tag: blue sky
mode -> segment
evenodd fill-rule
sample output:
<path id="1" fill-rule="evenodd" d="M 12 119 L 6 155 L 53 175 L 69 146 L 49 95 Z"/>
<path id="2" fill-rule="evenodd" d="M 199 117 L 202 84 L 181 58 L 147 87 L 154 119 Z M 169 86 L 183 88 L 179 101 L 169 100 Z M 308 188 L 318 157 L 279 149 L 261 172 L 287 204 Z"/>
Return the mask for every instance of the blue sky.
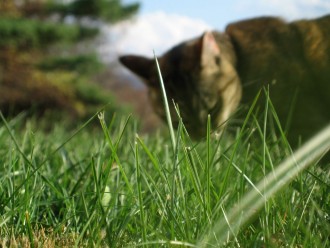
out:
<path id="1" fill-rule="evenodd" d="M 298 18 L 306 18 L 313 17 L 330 13 L 330 0 L 228 0 L 224 1 L 218 0 L 201 0 L 197 1 L 191 0 L 140 0 L 141 6 L 140 13 L 141 15 L 158 11 L 162 11 L 171 14 L 176 14 L 189 17 L 195 19 L 201 19 L 213 27 L 219 29 L 223 29 L 227 23 L 237 20 L 245 18 L 263 15 L 276 15 L 290 20 Z M 123 0 L 123 3 L 135 2 L 137 0 Z"/>
<path id="2" fill-rule="evenodd" d="M 176 14 L 189 17 L 193 19 L 200 19 L 204 21 L 210 25 L 216 28 L 222 28 L 229 19 L 234 16 L 236 11 L 234 1 L 230 0 L 225 1 L 215 0 L 202 0 L 198 1 L 188 0 L 141 0 L 141 5 L 140 14 L 144 14 L 153 12 L 158 11 L 162 11 L 171 14 Z M 224 2 L 221 4 L 218 2 Z M 217 11 L 214 10 L 217 9 Z"/>

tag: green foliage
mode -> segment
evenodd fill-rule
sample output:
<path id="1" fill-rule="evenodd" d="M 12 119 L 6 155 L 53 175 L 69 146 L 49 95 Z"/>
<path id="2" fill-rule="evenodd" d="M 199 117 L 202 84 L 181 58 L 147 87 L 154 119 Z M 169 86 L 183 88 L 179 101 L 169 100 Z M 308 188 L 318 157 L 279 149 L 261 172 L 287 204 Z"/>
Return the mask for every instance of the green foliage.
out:
<path id="1" fill-rule="evenodd" d="M 3 95 L 0 100 L 0 109 L 5 114 L 14 115 L 21 111 L 33 109 L 34 112 L 43 114 L 49 110 L 60 110 L 65 111 L 76 117 L 82 117 L 108 103 L 113 101 L 112 93 L 103 89 L 94 82 L 95 75 L 102 69 L 102 65 L 94 51 L 87 50 L 82 53 L 76 47 L 88 39 L 91 44 L 94 38 L 99 32 L 98 27 L 92 27 L 79 21 L 81 17 L 85 16 L 104 21 L 117 21 L 136 12 L 138 4 L 123 6 L 120 1 L 70 1 L 64 5 L 63 1 L 47 1 L 31 0 L 20 4 L 15 1 L 0 1 L 0 90 Z M 76 18 L 75 23 L 68 24 L 59 15 L 70 15 Z"/>
<path id="2" fill-rule="evenodd" d="M 40 49 L 45 48 L 52 44 L 60 42 L 76 42 L 82 39 L 92 37 L 98 34 L 98 30 L 96 29 L 58 23 L 47 22 L 40 20 L 34 20 L 18 18 L 0 18 L 0 48 L 4 48 L 9 46 L 14 47 L 21 49 L 31 49 L 36 48 Z"/>
<path id="3" fill-rule="evenodd" d="M 71 71 L 75 71 L 79 73 L 90 74 L 94 74 L 99 71 L 103 68 L 103 64 L 98 59 L 97 55 L 93 54 L 81 54 L 83 55 L 79 55 L 67 57 L 51 57 L 44 60 L 39 64 L 39 68 L 46 71 L 58 70 Z"/>
<path id="4" fill-rule="evenodd" d="M 76 0 L 71 2 L 68 4 L 62 4 L 55 1 L 48 5 L 48 11 L 60 13 L 62 16 L 71 15 L 78 16 L 76 17 L 86 16 L 94 18 L 98 18 L 100 17 L 105 20 L 113 22 L 128 18 L 137 12 L 139 8 L 139 4 L 135 3 L 123 6 L 120 0 Z"/>

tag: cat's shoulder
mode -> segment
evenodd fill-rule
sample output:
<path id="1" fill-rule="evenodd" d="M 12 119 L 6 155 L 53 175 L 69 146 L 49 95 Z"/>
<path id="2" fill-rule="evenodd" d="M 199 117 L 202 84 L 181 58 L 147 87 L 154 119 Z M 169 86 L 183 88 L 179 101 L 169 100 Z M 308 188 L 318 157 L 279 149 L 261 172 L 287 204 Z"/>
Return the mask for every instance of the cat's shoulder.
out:
<path id="1" fill-rule="evenodd" d="M 268 16 L 264 16 L 260 17 L 247 19 L 239 21 L 233 22 L 227 25 L 225 32 L 230 35 L 239 32 L 247 33 L 250 32 L 254 33 L 259 32 L 262 30 L 281 30 L 289 28 L 289 26 L 293 26 L 297 25 L 300 26 L 308 24 L 327 25 L 326 27 L 330 28 L 330 21 L 330 14 L 321 17 L 309 19 L 302 19 L 296 20 L 292 22 L 288 22 L 285 20 L 279 17 Z"/>
<path id="2" fill-rule="evenodd" d="M 260 32 L 260 30 L 276 28 L 279 28 L 284 26 L 287 24 L 285 20 L 281 18 L 277 17 L 266 16 L 262 16 L 262 17 L 253 18 L 240 21 L 233 22 L 227 25 L 225 31 L 228 35 L 239 30 L 245 32 Z"/>

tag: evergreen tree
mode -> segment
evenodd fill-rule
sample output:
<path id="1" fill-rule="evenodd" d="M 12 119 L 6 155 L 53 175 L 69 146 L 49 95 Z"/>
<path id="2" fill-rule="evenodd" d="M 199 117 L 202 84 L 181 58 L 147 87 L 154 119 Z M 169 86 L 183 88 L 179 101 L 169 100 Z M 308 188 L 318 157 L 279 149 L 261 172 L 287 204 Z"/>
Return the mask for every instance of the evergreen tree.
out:
<path id="1" fill-rule="evenodd" d="M 80 53 L 77 45 L 92 39 L 98 35 L 99 31 L 97 27 L 86 26 L 79 20 L 83 18 L 91 20 L 114 22 L 127 18 L 137 12 L 140 4 L 122 5 L 120 0 L 75 0 L 71 1 L 49 0 L 26 0 L 22 1 L 12 0 L 1 0 L 0 5 L 0 88 L 1 95 L 0 102 L 0 110 L 4 113 L 14 114 L 20 111 L 33 108 L 36 112 L 41 113 L 49 109 L 55 109 L 66 110 L 78 116 L 83 116 L 94 107 L 109 101 L 109 96 L 95 84 L 91 80 L 92 76 L 100 70 L 102 66 L 96 55 L 92 53 Z M 67 16 L 74 17 L 74 24 L 65 22 Z"/>

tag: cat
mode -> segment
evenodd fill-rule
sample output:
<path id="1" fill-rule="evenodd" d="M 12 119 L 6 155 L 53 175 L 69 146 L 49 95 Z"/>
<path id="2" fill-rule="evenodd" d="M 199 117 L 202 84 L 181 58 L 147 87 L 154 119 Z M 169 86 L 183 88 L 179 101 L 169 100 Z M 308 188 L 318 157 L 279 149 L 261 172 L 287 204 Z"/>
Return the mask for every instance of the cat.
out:
<path id="1" fill-rule="evenodd" d="M 288 124 L 288 137 L 290 141 L 297 142 L 299 137 L 308 138 L 317 131 L 330 122 L 330 15 L 315 19 L 287 22 L 277 17 L 262 17 L 245 20 L 229 24 L 223 32 L 206 32 L 200 37 L 182 43 L 172 48 L 162 56 L 158 58 L 168 98 L 173 100 L 179 107 L 180 114 L 189 134 L 197 139 L 206 136 L 206 127 L 207 117 L 210 113 L 212 128 L 220 131 L 227 121 L 240 105 L 249 106 L 259 91 L 264 87 L 269 87 L 269 95 L 281 122 L 284 126 Z M 120 56 L 121 63 L 142 78 L 149 90 L 149 95 L 155 111 L 161 118 L 165 119 L 165 115 L 155 60 L 135 55 Z M 176 126 L 178 120 L 177 115 L 172 103 L 169 110 Z"/>

